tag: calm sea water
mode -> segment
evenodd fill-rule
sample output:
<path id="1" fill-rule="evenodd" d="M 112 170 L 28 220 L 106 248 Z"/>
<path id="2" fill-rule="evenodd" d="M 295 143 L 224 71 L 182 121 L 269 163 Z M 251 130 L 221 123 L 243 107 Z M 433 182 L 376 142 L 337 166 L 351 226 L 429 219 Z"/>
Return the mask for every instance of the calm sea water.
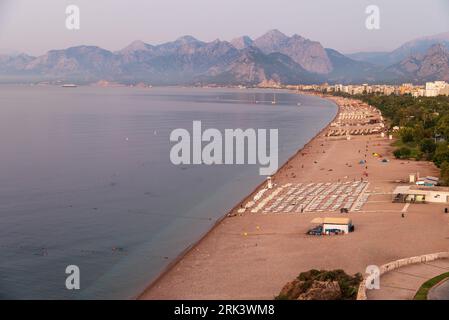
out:
<path id="1" fill-rule="evenodd" d="M 272 106 L 273 92 L 257 90 L 155 88 L 149 89 L 80 87 L 71 89 L 56 87 L 0 86 L 0 299 L 42 298 L 46 299 L 131 298 L 140 293 L 167 264 L 188 246 L 194 242 L 262 180 L 257 165 L 207 166 L 203 165 L 175 166 L 169 161 L 170 133 L 174 128 L 185 128 L 191 131 L 193 120 L 201 120 L 204 128 L 279 128 L 280 163 L 284 162 L 326 125 L 336 115 L 336 107 L 329 101 L 277 91 L 276 97 L 278 104 Z M 81 290 L 70 291 L 65 288 L 65 267 L 74 264 L 81 270 Z"/>

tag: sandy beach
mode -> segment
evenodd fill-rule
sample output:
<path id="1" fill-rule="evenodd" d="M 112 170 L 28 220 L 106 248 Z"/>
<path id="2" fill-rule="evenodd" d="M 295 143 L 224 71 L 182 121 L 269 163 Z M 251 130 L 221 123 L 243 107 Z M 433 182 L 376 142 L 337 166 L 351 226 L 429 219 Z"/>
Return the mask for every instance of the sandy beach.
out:
<path id="1" fill-rule="evenodd" d="M 357 101 L 334 97 L 326 97 L 338 103 L 340 109 L 336 119 L 285 164 L 273 177 L 274 187 L 264 193 L 251 207 L 247 205 L 267 184 L 260 186 L 215 227 L 200 241 L 143 292 L 139 299 L 273 299 L 287 282 L 292 280 L 301 272 L 311 269 L 342 269 L 349 273 L 364 272 L 368 265 L 379 265 L 401 258 L 449 250 L 449 216 L 443 213 L 444 205 L 428 204 L 412 204 L 406 208 L 405 217 L 401 217 L 404 203 L 392 203 L 392 191 L 396 186 L 406 184 L 410 173 L 438 176 L 438 170 L 432 163 L 393 159 L 391 140 L 377 132 L 378 122 L 366 123 L 366 118 L 378 120 L 379 116 L 374 109 Z M 355 232 L 341 236 L 315 236 L 305 235 L 314 217 L 342 216 L 337 206 L 342 193 L 338 190 L 348 190 L 349 196 L 344 195 L 340 207 L 349 202 L 351 211 L 344 215 L 351 218 L 355 226 Z M 308 197 L 304 196 L 303 204 L 276 201 L 276 197 L 269 195 L 278 189 L 284 200 L 291 193 L 310 192 Z"/>

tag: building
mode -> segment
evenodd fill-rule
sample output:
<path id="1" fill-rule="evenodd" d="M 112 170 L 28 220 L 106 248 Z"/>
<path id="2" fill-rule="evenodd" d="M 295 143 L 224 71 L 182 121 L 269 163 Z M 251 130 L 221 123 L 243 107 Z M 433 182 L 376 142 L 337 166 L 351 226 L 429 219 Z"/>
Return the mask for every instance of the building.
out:
<path id="1" fill-rule="evenodd" d="M 434 82 L 427 82 L 425 86 L 425 96 L 428 97 L 434 97 L 444 93 L 448 89 L 446 89 L 449 85 L 444 81 L 436 81 Z"/>
<path id="2" fill-rule="evenodd" d="M 439 94 L 442 95 L 449 96 L 449 85 L 447 85 L 442 89 L 440 90 Z"/>
<path id="3" fill-rule="evenodd" d="M 369 94 L 373 93 L 376 94 L 389 95 L 393 94 L 398 95 L 410 95 L 416 98 L 419 97 L 434 97 L 440 95 L 449 95 L 449 84 L 444 81 L 435 81 L 433 82 L 428 82 L 424 85 L 415 85 L 412 83 L 404 83 L 400 85 L 370 84 L 346 84 L 348 85 L 338 84 L 330 85 L 326 83 L 318 85 L 300 85 L 294 86 L 294 89 L 307 91 L 328 92 L 340 92 L 352 95 Z"/>
<path id="4" fill-rule="evenodd" d="M 323 234 L 335 233 L 335 229 L 346 234 L 353 231 L 354 229 L 351 218 L 341 217 L 326 217 L 324 218 L 316 218 L 311 221 L 312 224 L 318 224 L 322 225 L 323 230 Z"/>
<path id="5" fill-rule="evenodd" d="M 400 202 L 423 203 L 449 203 L 449 187 L 423 186 L 399 186 L 394 189 L 393 194 L 393 202 Z"/>

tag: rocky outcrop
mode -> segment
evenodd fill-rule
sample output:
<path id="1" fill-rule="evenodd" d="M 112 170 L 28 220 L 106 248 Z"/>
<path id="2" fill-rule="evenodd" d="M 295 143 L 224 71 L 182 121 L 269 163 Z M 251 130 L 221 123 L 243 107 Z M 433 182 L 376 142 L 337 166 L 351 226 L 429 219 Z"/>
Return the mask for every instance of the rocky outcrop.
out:
<path id="1" fill-rule="evenodd" d="M 344 271 L 340 270 L 327 271 L 309 270 L 311 271 L 301 273 L 295 280 L 286 284 L 282 289 L 280 293 L 275 299 L 282 300 L 355 300 L 357 296 L 358 287 L 363 278 L 359 273 L 353 276 L 347 275 Z"/>
<path id="2" fill-rule="evenodd" d="M 305 292 L 299 295 L 297 299 L 300 300 L 340 300 L 342 296 L 341 290 L 338 281 L 314 281 L 309 289 Z"/>
<path id="3" fill-rule="evenodd" d="M 288 297 L 289 300 L 340 300 L 342 296 L 340 287 L 337 281 L 313 281 L 309 286 L 306 281 L 301 281 L 297 279 L 293 281 L 288 283 L 287 283 L 281 291 L 278 297 Z"/>

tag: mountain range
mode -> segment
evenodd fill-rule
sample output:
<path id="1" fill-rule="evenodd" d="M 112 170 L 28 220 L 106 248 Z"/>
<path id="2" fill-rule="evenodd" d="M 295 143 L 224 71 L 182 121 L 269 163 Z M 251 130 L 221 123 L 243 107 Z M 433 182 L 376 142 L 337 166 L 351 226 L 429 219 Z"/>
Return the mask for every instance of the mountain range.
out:
<path id="1" fill-rule="evenodd" d="M 335 50 L 323 47 L 320 42 L 307 39 L 298 35 L 288 36 L 277 30 L 272 30 L 255 39 L 245 36 L 228 41 L 215 40 L 211 42 L 204 42 L 189 36 L 184 36 L 174 41 L 156 45 L 135 41 L 121 50 L 114 52 L 95 46 L 80 46 L 59 50 L 51 50 L 42 56 L 34 57 L 23 53 L 19 54 L 0 55 L 0 81 L 51 80 L 70 81 L 87 83 L 103 80 L 131 83 L 144 82 L 157 85 L 184 84 L 255 85 L 267 82 L 290 84 L 329 82 L 331 83 L 416 82 L 435 80 L 449 80 L 449 33 L 415 40 L 408 42 L 392 52 L 360 53 L 345 55 Z"/>
<path id="2" fill-rule="evenodd" d="M 436 44 L 441 44 L 449 49 L 449 32 L 430 36 L 418 38 L 407 42 L 391 52 L 363 52 L 348 54 L 349 57 L 355 60 L 359 60 L 386 67 L 400 62 L 406 59 L 410 56 L 427 53 L 426 52 L 429 48 Z"/>

